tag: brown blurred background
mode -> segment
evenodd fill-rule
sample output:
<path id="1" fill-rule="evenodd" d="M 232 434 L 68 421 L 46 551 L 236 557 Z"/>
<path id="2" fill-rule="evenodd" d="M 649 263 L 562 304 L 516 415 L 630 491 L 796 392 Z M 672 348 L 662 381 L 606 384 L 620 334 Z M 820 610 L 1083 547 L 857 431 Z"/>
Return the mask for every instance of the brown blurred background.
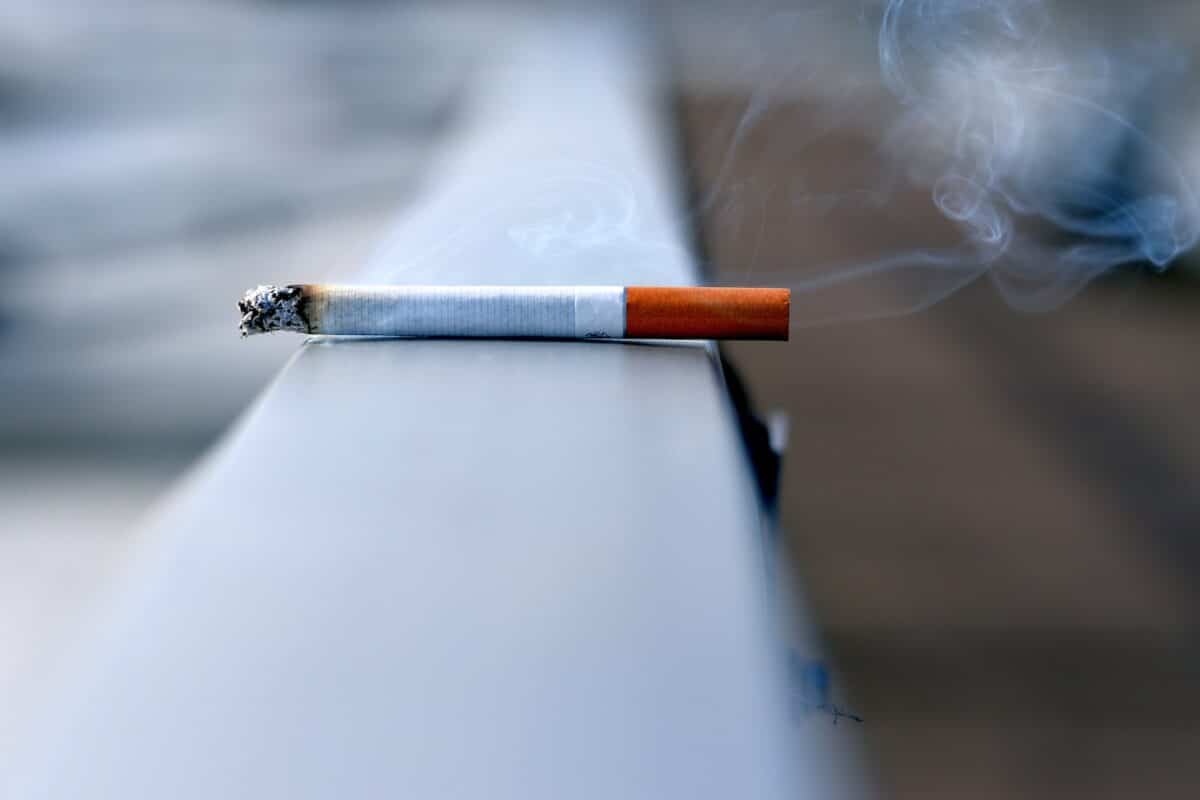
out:
<path id="1" fill-rule="evenodd" d="M 790 559 L 827 640 L 848 704 L 861 714 L 869 764 L 887 797 L 1193 798 L 1200 787 L 1200 608 L 1197 604 L 1200 557 L 1200 379 L 1193 350 L 1200 339 L 1200 289 L 1184 270 L 1155 277 L 1138 268 L 1111 276 L 1052 314 L 1015 313 L 984 279 L 922 314 L 797 330 L 788 346 L 734 344 L 727 349 L 763 409 L 784 409 L 791 419 L 791 443 L 783 464 L 782 517 Z M 755 280 L 755 264 L 848 263 L 874 254 L 953 240 L 927 194 L 914 188 L 893 198 L 905 215 L 860 209 L 805 217 L 765 201 L 753 227 L 719 209 L 702 218 L 703 237 L 720 279 Z M 730 184 L 787 187 L 786 176 L 806 175 L 816 184 L 835 185 L 840 169 L 883 169 L 873 140 L 849 129 L 813 140 L 810 133 L 830 111 L 819 104 L 776 104 L 729 158 L 730 133 L 743 118 L 749 97 L 693 93 L 683 99 L 687 148 L 702 193 L 724 167 Z M 866 307 L 894 306 L 884 284 L 853 288 L 836 301 Z"/>

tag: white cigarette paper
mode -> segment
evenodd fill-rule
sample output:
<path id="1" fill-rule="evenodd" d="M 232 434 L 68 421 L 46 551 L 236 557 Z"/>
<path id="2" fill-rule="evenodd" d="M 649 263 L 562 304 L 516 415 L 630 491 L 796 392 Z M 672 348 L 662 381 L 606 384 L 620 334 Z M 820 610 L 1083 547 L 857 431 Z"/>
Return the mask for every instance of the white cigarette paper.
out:
<path id="1" fill-rule="evenodd" d="M 241 303 L 243 335 L 288 330 L 314 334 L 437 337 L 621 338 L 626 334 L 625 287 L 459 286 L 362 286 L 306 285 L 282 287 L 262 286 L 247 292 Z"/>

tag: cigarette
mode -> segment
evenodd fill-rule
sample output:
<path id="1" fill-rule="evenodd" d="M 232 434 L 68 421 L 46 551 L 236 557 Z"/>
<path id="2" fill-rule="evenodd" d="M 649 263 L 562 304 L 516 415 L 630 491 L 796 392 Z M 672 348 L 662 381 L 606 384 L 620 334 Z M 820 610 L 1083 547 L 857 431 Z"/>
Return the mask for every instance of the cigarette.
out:
<path id="1" fill-rule="evenodd" d="M 285 286 L 261 286 L 247 292 L 239 304 L 242 336 L 278 331 L 334 335 L 400 337 L 708 339 L 788 340 L 790 290 L 774 288 L 541 286 L 358 286 L 302 284 Z"/>

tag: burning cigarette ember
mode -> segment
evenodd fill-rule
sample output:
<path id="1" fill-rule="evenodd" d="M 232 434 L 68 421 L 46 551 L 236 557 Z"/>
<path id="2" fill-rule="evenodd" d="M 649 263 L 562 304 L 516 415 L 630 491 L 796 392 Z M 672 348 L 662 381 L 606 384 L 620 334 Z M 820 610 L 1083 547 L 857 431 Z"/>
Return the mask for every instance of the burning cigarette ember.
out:
<path id="1" fill-rule="evenodd" d="M 247 292 L 239 304 L 242 336 L 280 330 L 314 334 L 422 337 L 728 339 L 787 340 L 789 329 L 790 290 L 769 288 L 663 287 L 419 286 L 353 286 L 306 284 L 285 286 L 261 286 Z"/>

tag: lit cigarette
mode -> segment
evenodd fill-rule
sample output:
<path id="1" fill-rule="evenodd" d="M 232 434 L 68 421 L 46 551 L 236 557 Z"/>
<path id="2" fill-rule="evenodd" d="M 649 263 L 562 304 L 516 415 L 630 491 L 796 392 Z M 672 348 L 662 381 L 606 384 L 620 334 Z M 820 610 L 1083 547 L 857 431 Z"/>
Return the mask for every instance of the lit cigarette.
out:
<path id="1" fill-rule="evenodd" d="M 788 339 L 790 294 L 788 289 L 690 287 L 390 286 L 350 286 L 305 284 L 285 286 L 262 286 L 247 292 L 239 303 L 242 335 L 282 330 L 313 334 L 427 337 L 719 339 Z"/>

